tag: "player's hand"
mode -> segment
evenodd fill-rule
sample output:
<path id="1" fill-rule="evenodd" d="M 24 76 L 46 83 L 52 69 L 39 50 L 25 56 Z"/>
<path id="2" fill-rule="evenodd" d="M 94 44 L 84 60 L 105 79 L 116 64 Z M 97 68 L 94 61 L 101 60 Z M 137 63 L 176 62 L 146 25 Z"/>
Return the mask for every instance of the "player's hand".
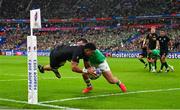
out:
<path id="1" fill-rule="evenodd" d="M 152 58 L 147 58 L 148 63 L 149 62 L 152 62 Z"/>
<path id="2" fill-rule="evenodd" d="M 88 70 L 88 73 L 92 73 L 96 70 L 92 67 L 90 67 L 86 70 Z"/>
<path id="3" fill-rule="evenodd" d="M 91 67 L 87 69 L 87 73 L 92 75 L 96 77 L 98 75 L 95 73 L 95 69 L 92 67 Z"/>

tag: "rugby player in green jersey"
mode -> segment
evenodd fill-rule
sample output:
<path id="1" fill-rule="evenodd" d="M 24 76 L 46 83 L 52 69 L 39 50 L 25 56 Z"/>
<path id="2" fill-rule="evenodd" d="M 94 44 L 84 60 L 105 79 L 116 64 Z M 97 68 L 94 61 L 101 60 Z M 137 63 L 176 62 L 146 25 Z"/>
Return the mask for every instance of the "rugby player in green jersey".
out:
<path id="1" fill-rule="evenodd" d="M 154 50 L 148 50 L 148 52 L 149 54 L 147 59 L 149 63 L 150 61 L 152 65 L 151 72 L 156 72 L 155 65 L 155 60 L 156 62 L 159 57 L 160 59 L 160 50 L 156 49 L 152 49 Z"/>

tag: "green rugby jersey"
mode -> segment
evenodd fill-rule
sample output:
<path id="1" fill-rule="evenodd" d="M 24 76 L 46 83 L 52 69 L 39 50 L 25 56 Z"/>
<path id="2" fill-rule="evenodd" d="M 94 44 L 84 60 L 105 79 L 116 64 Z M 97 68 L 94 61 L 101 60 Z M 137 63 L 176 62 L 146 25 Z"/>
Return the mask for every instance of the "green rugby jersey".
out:
<path id="1" fill-rule="evenodd" d="M 105 58 L 105 57 L 97 48 L 89 58 L 90 63 L 96 65 L 101 63 L 104 62 Z"/>

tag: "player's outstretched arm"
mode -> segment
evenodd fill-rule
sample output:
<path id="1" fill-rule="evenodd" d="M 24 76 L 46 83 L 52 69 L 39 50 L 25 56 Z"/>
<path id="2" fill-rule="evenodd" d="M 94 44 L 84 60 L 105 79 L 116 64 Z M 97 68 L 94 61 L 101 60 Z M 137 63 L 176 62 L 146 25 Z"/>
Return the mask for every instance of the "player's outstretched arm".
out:
<path id="1" fill-rule="evenodd" d="M 71 61 L 71 67 L 73 72 L 82 73 L 83 73 L 83 70 L 82 69 L 78 67 L 78 63 L 73 61 Z"/>
<path id="2" fill-rule="evenodd" d="M 94 74 L 94 68 L 93 70 L 90 66 L 88 69 L 83 69 L 82 71 L 82 69 L 78 67 L 78 63 L 73 61 L 71 61 L 71 67 L 73 72 L 80 73 L 85 74 L 83 73 L 88 74 L 93 74 L 91 75 L 96 76 L 95 72 Z"/>

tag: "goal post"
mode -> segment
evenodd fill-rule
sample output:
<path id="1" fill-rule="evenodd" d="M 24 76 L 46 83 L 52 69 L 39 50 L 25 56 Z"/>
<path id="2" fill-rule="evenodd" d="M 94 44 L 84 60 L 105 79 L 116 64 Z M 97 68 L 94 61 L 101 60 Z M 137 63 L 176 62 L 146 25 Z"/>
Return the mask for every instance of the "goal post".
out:
<path id="1" fill-rule="evenodd" d="M 30 10 L 30 36 L 27 36 L 27 58 L 28 74 L 28 103 L 31 104 L 37 104 L 38 102 L 38 83 L 37 66 L 37 62 L 38 64 L 37 57 L 37 37 L 33 35 L 33 29 L 41 28 L 41 20 L 40 9 L 36 9 L 34 10 Z"/>
<path id="2" fill-rule="evenodd" d="M 31 104 L 37 104 L 38 102 L 38 82 L 37 67 L 37 40 L 36 36 L 27 36 L 27 54 L 28 70 L 28 103 Z"/>

